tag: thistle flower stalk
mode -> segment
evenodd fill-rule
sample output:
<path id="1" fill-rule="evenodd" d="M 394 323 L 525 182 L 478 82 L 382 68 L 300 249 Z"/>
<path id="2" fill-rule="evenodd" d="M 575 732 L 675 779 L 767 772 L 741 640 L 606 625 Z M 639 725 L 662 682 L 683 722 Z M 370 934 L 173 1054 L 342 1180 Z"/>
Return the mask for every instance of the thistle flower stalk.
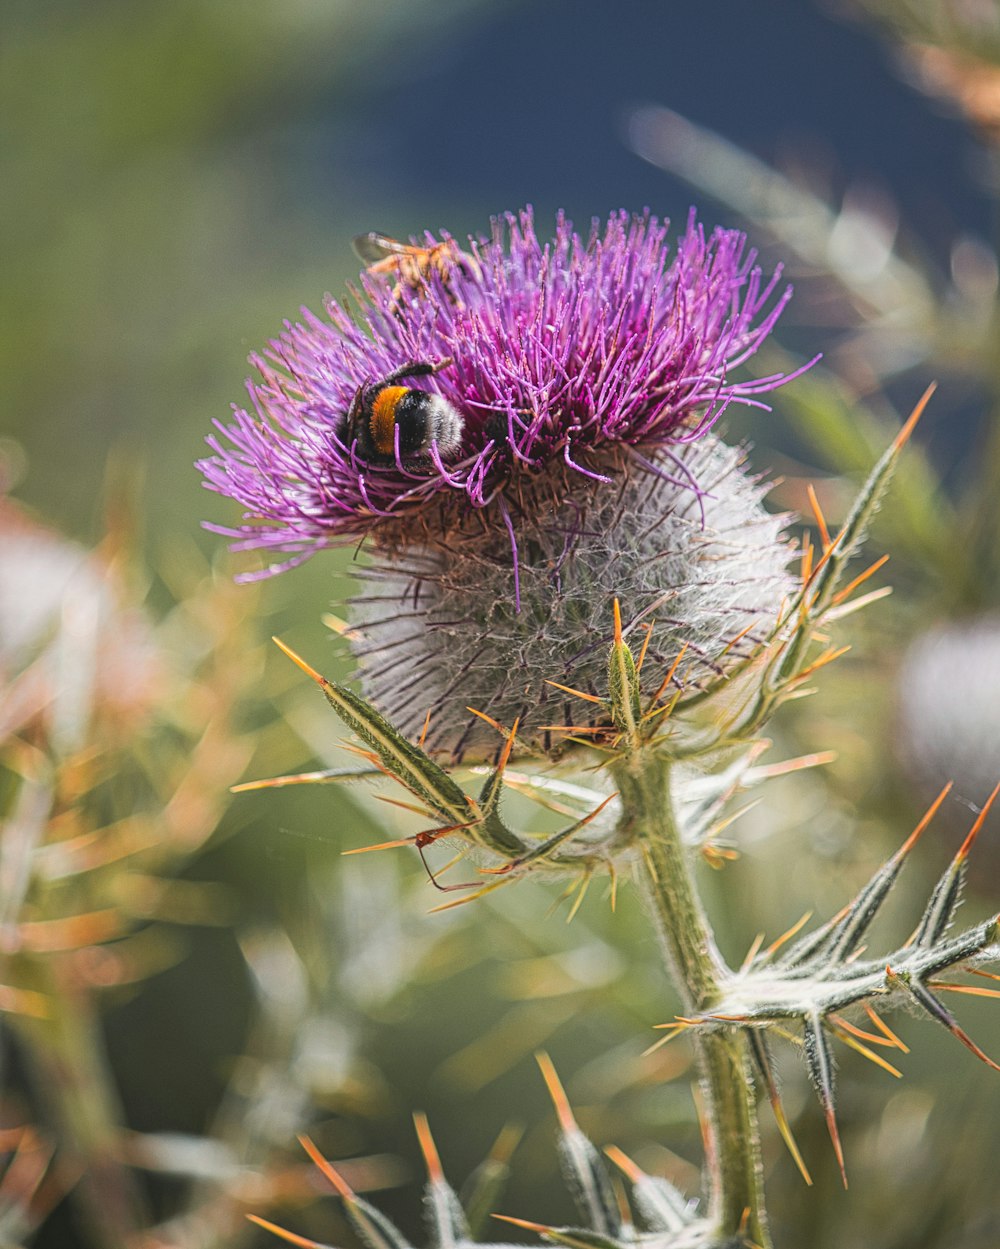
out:
<path id="1" fill-rule="evenodd" d="M 710 1010 L 720 997 L 727 969 L 718 950 L 692 876 L 692 854 L 683 842 L 673 810 L 670 763 L 647 748 L 614 765 L 614 776 L 638 842 L 640 883 L 665 954 L 668 976 L 681 999 L 682 1012 L 687 1016 Z M 771 1245 L 764 1205 L 759 1128 L 746 1039 L 743 1034 L 695 1030 L 692 1039 L 699 1069 L 703 1116 L 708 1136 L 708 1218 L 721 1244 L 743 1236 L 765 1249 Z"/>

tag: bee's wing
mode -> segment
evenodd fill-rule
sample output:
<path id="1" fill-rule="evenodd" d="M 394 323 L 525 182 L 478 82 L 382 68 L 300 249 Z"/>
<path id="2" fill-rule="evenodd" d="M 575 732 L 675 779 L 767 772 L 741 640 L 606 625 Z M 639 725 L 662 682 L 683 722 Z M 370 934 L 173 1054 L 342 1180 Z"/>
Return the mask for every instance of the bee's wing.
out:
<path id="1" fill-rule="evenodd" d="M 376 231 L 372 231 L 355 237 L 353 241 L 353 247 L 356 253 L 365 263 L 370 265 L 379 263 L 389 257 L 411 255 L 422 250 Z"/>

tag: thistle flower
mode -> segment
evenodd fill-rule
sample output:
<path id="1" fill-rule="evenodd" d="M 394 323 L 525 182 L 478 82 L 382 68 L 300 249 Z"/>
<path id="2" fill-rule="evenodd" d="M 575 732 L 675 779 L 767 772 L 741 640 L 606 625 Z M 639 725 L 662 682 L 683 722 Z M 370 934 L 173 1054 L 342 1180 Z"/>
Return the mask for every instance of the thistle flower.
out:
<path id="1" fill-rule="evenodd" d="M 303 309 L 303 324 L 290 324 L 262 356 L 251 356 L 261 380 L 247 382 L 254 412 L 236 409 L 234 425 L 222 428 L 232 446 L 208 439 L 216 454 L 200 463 L 209 488 L 237 499 L 248 511 L 243 526 L 213 528 L 236 539 L 235 548 L 290 553 L 294 557 L 250 576 L 266 576 L 331 545 L 370 535 L 383 547 L 404 547 L 416 541 L 451 541 L 453 532 L 529 522 L 541 487 L 557 498 L 592 480 L 610 482 L 637 464 L 698 489 L 678 449 L 704 434 L 731 403 L 760 404 L 756 397 L 788 379 L 782 375 L 733 382 L 729 372 L 755 352 L 771 330 L 791 291 L 775 296 L 781 270 L 765 280 L 742 233 L 718 229 L 708 237 L 693 217 L 671 260 L 666 242 L 667 227 L 655 218 L 617 214 L 583 240 L 561 216 L 552 242 L 538 241 L 530 210 L 495 222 L 491 239 L 471 243 L 472 264 L 430 269 L 417 283 L 397 283 L 378 274 L 362 274 L 362 313 L 358 319 L 334 299 L 327 302 L 329 324 Z M 447 464 L 437 452 L 378 465 L 365 462 L 345 429 L 344 419 L 360 386 L 390 376 L 408 362 L 445 363 L 425 387 L 447 399 L 463 416 L 462 446 Z"/>
<path id="2" fill-rule="evenodd" d="M 781 524 L 761 507 L 762 488 L 740 471 L 741 456 L 709 432 L 730 404 L 754 404 L 792 374 L 734 381 L 730 373 L 756 352 L 774 325 L 791 291 L 779 292 L 780 270 L 765 279 L 741 233 L 718 229 L 708 236 L 693 216 L 672 257 L 659 220 L 617 213 L 582 239 L 561 216 L 552 242 L 539 242 L 530 210 L 495 221 L 492 236 L 463 253 L 445 239 L 452 263 L 434 263 L 405 274 L 363 273 L 359 319 L 331 299 L 328 324 L 307 312 L 253 362 L 261 378 L 248 384 L 254 413 L 238 409 L 226 445 L 212 437 L 215 455 L 201 463 L 208 487 L 243 502 L 248 514 L 239 528 L 212 527 L 236 539 L 234 546 L 290 555 L 250 578 L 281 571 L 323 547 L 369 537 L 377 588 L 357 600 L 358 655 L 376 701 L 413 736 L 432 710 L 431 747 L 459 756 L 485 733 L 466 710 L 471 704 L 508 723 L 519 715 L 530 738 L 552 745 L 543 728 L 546 679 L 568 680 L 587 691 L 604 684 L 611 597 L 620 596 L 632 625 L 653 628 L 649 659 L 666 669 L 686 643 L 694 681 L 720 669 L 721 655 L 739 656 L 774 618 L 787 586 Z M 398 426 L 393 454 L 363 455 L 353 415 L 384 379 L 400 377 L 409 364 L 422 369 L 420 388 L 440 397 L 459 417 L 459 432 L 413 456 L 402 451 Z"/>

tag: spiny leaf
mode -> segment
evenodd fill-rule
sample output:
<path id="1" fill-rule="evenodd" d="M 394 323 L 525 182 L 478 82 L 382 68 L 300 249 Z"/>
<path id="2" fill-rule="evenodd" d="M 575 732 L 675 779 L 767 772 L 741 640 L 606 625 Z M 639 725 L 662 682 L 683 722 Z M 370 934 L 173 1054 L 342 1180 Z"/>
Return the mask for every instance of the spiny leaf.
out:
<path id="1" fill-rule="evenodd" d="M 681 1192 L 664 1178 L 647 1174 L 619 1149 L 613 1146 L 606 1148 L 605 1153 L 627 1175 L 633 1186 L 633 1196 L 641 1214 L 649 1229 L 654 1232 L 677 1232 L 683 1230 L 691 1218 L 688 1203 Z"/>
<path id="2" fill-rule="evenodd" d="M 275 642 L 284 653 L 318 684 L 327 700 L 348 727 L 371 748 L 389 773 L 451 823 L 460 823 L 475 819 L 475 813 L 462 789 L 427 755 L 409 742 L 369 703 L 349 689 L 328 680 L 309 665 L 289 647 L 275 637 Z"/>
<path id="3" fill-rule="evenodd" d="M 496 766 L 486 779 L 479 796 L 479 805 L 482 812 L 481 826 L 484 841 L 499 852 L 518 853 L 524 849 L 524 845 L 514 832 L 507 827 L 500 814 L 499 803 L 503 788 L 503 778 L 516 738 L 519 720 L 515 719 Z"/>
<path id="4" fill-rule="evenodd" d="M 837 536 L 824 566 L 822 561 L 813 575 L 815 600 L 813 611 L 820 612 L 831 600 L 848 561 L 864 541 L 869 525 L 882 499 L 897 465 L 900 455 L 936 388 L 933 382 L 927 388 L 893 442 L 875 464 Z"/>
<path id="5" fill-rule="evenodd" d="M 428 1173 L 428 1183 L 425 1190 L 425 1207 L 431 1243 L 439 1249 L 454 1249 L 458 1245 L 471 1240 L 471 1232 L 463 1209 L 456 1194 L 446 1180 L 426 1116 L 418 1113 L 414 1115 L 415 1126 Z"/>
<path id="6" fill-rule="evenodd" d="M 372 1249 L 412 1249 L 404 1235 L 375 1207 L 355 1194 L 346 1181 L 323 1156 L 312 1141 L 307 1136 L 300 1136 L 299 1141 L 315 1165 L 330 1182 L 343 1200 L 348 1217 L 359 1237 Z"/>
<path id="7" fill-rule="evenodd" d="M 902 986 L 931 1017 L 940 1023 L 979 1059 L 994 1070 L 1000 1072 L 1000 1066 L 975 1044 L 960 1026 L 951 1013 L 929 989 L 916 978 L 904 973 L 896 973 L 887 967 L 886 976 L 894 983 Z"/>
<path id="8" fill-rule="evenodd" d="M 459 1196 L 473 1238 L 479 1239 L 490 1213 L 507 1182 L 511 1171 L 510 1159 L 520 1140 L 523 1130 L 519 1125 L 509 1125 L 504 1128 L 487 1157 L 470 1175 L 460 1190 Z"/>
<path id="9" fill-rule="evenodd" d="M 782 1104 L 770 1060 L 764 1036 L 758 1029 L 748 1027 L 746 1031 L 751 1053 L 764 1081 L 774 1117 L 783 1141 L 805 1182 L 808 1186 L 812 1186 L 812 1180 L 793 1135 Z"/>
<path id="10" fill-rule="evenodd" d="M 556 1071 L 548 1055 L 541 1053 L 536 1055 L 556 1111 L 560 1129 L 558 1147 L 567 1184 L 581 1214 L 591 1228 L 601 1236 L 615 1237 L 621 1230 L 621 1216 L 610 1179 L 599 1153 L 578 1127 Z"/>
<path id="11" fill-rule="evenodd" d="M 592 811 L 571 825 L 548 838 L 530 851 L 497 868 L 483 868 L 484 872 L 490 874 L 506 874 L 517 871 L 532 863 L 549 858 L 556 849 L 569 840 L 594 819 L 619 795 L 615 792 L 609 795 Z"/>
<path id="12" fill-rule="evenodd" d="M 913 939 L 913 944 L 919 947 L 928 948 L 934 946 L 945 934 L 950 926 L 961 897 L 965 876 L 968 856 L 979 833 L 1000 790 L 999 783 L 985 803 L 970 832 L 936 886 Z"/>
<path id="13" fill-rule="evenodd" d="M 842 913 L 789 948 L 780 961 L 783 966 L 800 966 L 821 955 L 829 964 L 845 962 L 857 949 L 885 899 L 895 883 L 906 858 L 936 813 L 952 786 L 950 781 L 942 790 L 904 843 L 887 862 L 881 866 Z"/>
<path id="14" fill-rule="evenodd" d="M 829 1134 L 834 1148 L 844 1187 L 848 1187 L 843 1152 L 835 1117 L 835 1070 L 831 1051 L 824 1035 L 822 1019 L 818 1013 L 813 1013 L 803 1018 L 803 1032 L 804 1048 L 809 1076 L 823 1108 Z"/>

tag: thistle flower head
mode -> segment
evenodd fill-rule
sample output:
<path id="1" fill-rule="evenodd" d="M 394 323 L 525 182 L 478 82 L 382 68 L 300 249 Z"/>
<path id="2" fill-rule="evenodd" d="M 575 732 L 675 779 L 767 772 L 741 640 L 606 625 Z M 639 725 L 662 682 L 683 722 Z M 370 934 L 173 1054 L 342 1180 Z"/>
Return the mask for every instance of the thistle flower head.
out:
<path id="1" fill-rule="evenodd" d="M 236 498 L 248 508 L 244 525 L 226 531 L 238 545 L 291 556 L 252 576 L 268 575 L 330 544 L 369 538 L 368 586 L 354 603 L 355 648 L 366 690 L 405 735 L 422 735 L 427 747 L 454 757 L 498 748 L 496 733 L 470 707 L 507 726 L 519 719 L 521 740 L 556 751 L 580 716 L 551 683 L 571 684 L 597 703 L 606 691 L 612 599 L 620 598 L 628 626 L 644 631 L 653 688 L 665 678 L 679 689 L 720 676 L 768 634 L 789 587 L 781 520 L 764 511 L 760 484 L 743 474 L 741 453 L 720 442 L 711 428 L 730 404 L 752 404 L 791 375 L 745 380 L 731 375 L 767 338 L 790 292 L 779 292 L 780 269 L 766 279 L 741 233 L 719 229 L 708 235 L 692 216 L 674 252 L 667 245 L 667 227 L 651 216 L 613 215 L 582 238 L 561 215 L 552 241 L 539 242 L 530 210 L 495 221 L 491 237 L 460 251 L 449 237 L 417 248 L 370 236 L 397 249 L 362 275 L 357 319 L 331 300 L 326 322 L 307 312 L 254 361 L 261 377 L 250 384 L 253 412 L 242 411 L 202 467 L 208 487 Z M 593 711 L 586 722 L 598 734 L 608 725 Z M 688 651 L 683 672 L 674 664 L 681 649 Z"/>
<path id="2" fill-rule="evenodd" d="M 428 247 L 445 261 L 388 275 L 372 271 L 362 274 L 359 316 L 329 299 L 325 321 L 307 311 L 252 362 L 260 377 L 248 383 L 252 410 L 236 409 L 234 423 L 209 441 L 215 454 L 200 464 L 209 488 L 237 499 L 247 509 L 244 524 L 216 529 L 236 539 L 234 546 L 285 555 L 254 576 L 264 576 L 299 562 L 320 548 L 370 535 L 382 549 L 451 544 L 457 532 L 505 531 L 515 553 L 521 526 L 531 523 L 541 496 L 562 498 L 597 481 L 611 486 L 638 466 L 698 493 L 703 491 L 681 449 L 704 434 L 731 403 L 752 404 L 788 377 L 734 380 L 731 375 L 767 338 L 790 292 L 778 293 L 780 270 L 765 278 L 742 233 L 719 229 L 708 235 L 693 217 L 672 254 L 665 225 L 653 217 L 616 213 L 581 237 L 561 215 L 551 242 L 538 240 L 531 210 L 495 220 L 490 238 L 471 241 L 469 253 L 427 236 Z M 401 377 L 400 384 L 439 395 L 459 416 L 460 436 L 410 455 L 390 429 L 382 456 L 366 455 L 349 415 L 361 395 L 411 364 L 430 366 L 419 381 Z"/>

